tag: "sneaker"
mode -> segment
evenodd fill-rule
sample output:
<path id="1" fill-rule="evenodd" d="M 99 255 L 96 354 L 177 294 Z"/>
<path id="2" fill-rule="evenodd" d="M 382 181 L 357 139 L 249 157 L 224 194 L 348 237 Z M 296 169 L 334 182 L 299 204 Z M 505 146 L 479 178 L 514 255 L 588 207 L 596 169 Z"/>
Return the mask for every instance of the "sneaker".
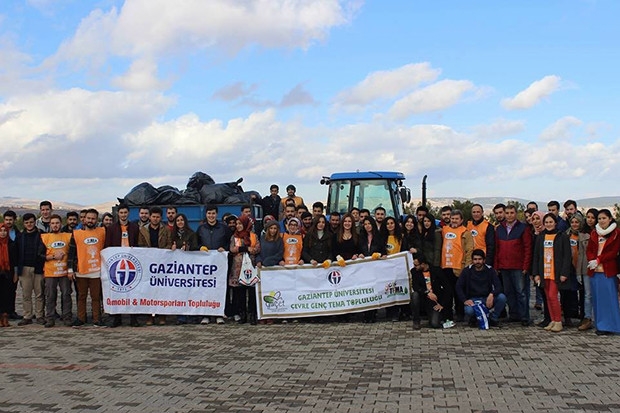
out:
<path id="1" fill-rule="evenodd" d="M 36 320 L 37 324 L 41 325 L 45 325 L 46 324 L 46 320 L 43 318 L 37 318 Z"/>
<path id="2" fill-rule="evenodd" d="M 55 326 L 55 322 L 52 318 L 51 320 L 46 321 L 44 325 L 45 328 L 50 328 Z"/>
<path id="3" fill-rule="evenodd" d="M 77 318 L 73 321 L 72 326 L 75 327 L 79 327 L 84 326 L 85 323 L 79 319 Z"/>
<path id="4" fill-rule="evenodd" d="M 148 317 L 145 324 L 148 326 L 152 326 L 154 323 L 154 318 L 155 317 L 152 316 Z"/>
<path id="5" fill-rule="evenodd" d="M 413 329 L 416 330 L 420 330 L 421 328 L 421 324 L 419 320 L 415 321 L 413 321 Z"/>
<path id="6" fill-rule="evenodd" d="M 241 320 L 241 316 L 239 315 L 234 315 L 234 321 L 236 322 L 240 322 Z"/>
<path id="7" fill-rule="evenodd" d="M 220 324 L 225 324 L 225 321 L 223 317 L 218 317 L 217 316 L 216 323 L 222 325 Z"/>
<path id="8" fill-rule="evenodd" d="M 108 327 L 105 324 L 100 321 L 95 321 L 97 322 L 93 322 L 93 327 L 103 328 Z"/>
<path id="9" fill-rule="evenodd" d="M 33 323 L 32 319 L 25 319 L 25 318 L 21 320 L 16 324 L 19 326 L 23 326 L 28 325 Z"/>
<path id="10" fill-rule="evenodd" d="M 455 327 L 456 324 L 452 321 L 450 320 L 446 320 L 443 324 L 443 328 L 446 329 L 450 328 Z"/>
<path id="11" fill-rule="evenodd" d="M 500 327 L 500 323 L 499 320 L 495 319 L 489 319 L 489 326 L 492 327 Z"/>
<path id="12" fill-rule="evenodd" d="M 210 318 L 208 317 L 203 317 L 200 323 L 200 324 L 205 325 L 209 324 L 210 322 Z"/>

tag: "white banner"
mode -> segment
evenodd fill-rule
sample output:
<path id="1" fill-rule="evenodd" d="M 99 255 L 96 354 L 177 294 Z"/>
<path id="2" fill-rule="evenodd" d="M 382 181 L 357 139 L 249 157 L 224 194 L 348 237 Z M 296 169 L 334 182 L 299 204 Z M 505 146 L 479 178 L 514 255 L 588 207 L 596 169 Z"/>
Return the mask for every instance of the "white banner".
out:
<path id="1" fill-rule="evenodd" d="M 226 293 L 228 261 L 227 254 L 214 251 L 205 252 L 201 251 L 190 252 L 151 248 L 112 247 L 104 249 L 101 254 L 103 263 L 101 277 L 105 312 L 112 314 L 211 315 L 216 316 L 223 316 Z"/>
<path id="2" fill-rule="evenodd" d="M 410 303 L 410 269 L 412 265 L 412 255 L 406 252 L 392 255 L 384 259 L 373 260 L 369 258 L 346 262 L 346 266 L 341 267 L 335 262 L 328 268 L 305 265 L 292 268 L 282 267 L 263 267 L 260 271 L 261 281 L 256 287 L 258 318 L 291 318 L 330 315 L 358 312 L 396 305 Z"/>

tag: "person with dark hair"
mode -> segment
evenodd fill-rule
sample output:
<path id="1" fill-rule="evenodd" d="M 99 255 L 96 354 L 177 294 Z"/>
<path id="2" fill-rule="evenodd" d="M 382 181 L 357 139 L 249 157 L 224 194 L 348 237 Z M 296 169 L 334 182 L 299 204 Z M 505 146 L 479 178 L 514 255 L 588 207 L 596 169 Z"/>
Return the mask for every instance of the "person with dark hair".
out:
<path id="1" fill-rule="evenodd" d="M 473 250 L 473 238 L 470 231 L 463 225 L 463 215 L 460 210 L 456 209 L 451 211 L 450 225 L 442 227 L 441 232 L 442 243 L 441 256 L 441 267 L 444 273 L 445 278 L 450 282 L 453 290 L 462 270 L 466 267 L 471 264 L 471 254 Z M 463 321 L 464 315 L 462 302 L 455 295 L 454 300 L 455 315 L 454 320 L 458 322 Z M 447 312 L 451 315 L 451 307 Z"/>
<path id="2" fill-rule="evenodd" d="M 301 231 L 304 236 L 308 233 L 313 224 L 313 217 L 311 213 L 307 211 L 301 215 L 300 220 L 302 224 Z"/>
<path id="3" fill-rule="evenodd" d="M 100 226 L 107 228 L 113 224 L 114 220 L 114 218 L 112 214 L 108 212 L 105 212 L 102 216 L 101 220 L 101 224 Z"/>
<path id="4" fill-rule="evenodd" d="M 553 200 L 548 202 L 547 206 L 549 214 L 550 213 L 552 213 L 558 218 L 557 223 L 558 231 L 563 232 L 564 232 L 568 229 L 568 225 L 564 219 L 560 216 L 560 205 L 558 201 Z"/>
<path id="5" fill-rule="evenodd" d="M 353 218 L 354 220 L 354 228 L 357 228 L 359 224 L 360 216 L 360 209 L 356 207 L 353 207 L 349 212 Z"/>
<path id="6" fill-rule="evenodd" d="M 610 335 L 620 333 L 620 308 L 618 300 L 618 280 L 616 276 L 619 272 L 618 263 L 618 254 L 620 250 L 620 231 L 609 209 L 601 209 L 598 214 L 598 222 L 591 234 L 586 253 L 588 261 L 588 273 L 591 282 L 594 323 L 597 335 Z"/>
<path id="7" fill-rule="evenodd" d="M 369 257 L 375 258 L 378 257 L 383 257 L 387 256 L 386 241 L 382 236 L 376 225 L 375 220 L 371 217 L 366 217 L 362 222 L 359 238 L 359 242 L 360 258 Z M 376 310 L 364 311 L 364 323 L 374 323 L 376 320 Z"/>
<path id="8" fill-rule="evenodd" d="M 61 295 L 61 317 L 64 322 L 65 326 L 70 326 L 72 322 L 72 294 L 71 281 L 68 277 L 68 255 L 72 233 L 61 232 L 62 221 L 60 216 L 56 214 L 52 214 L 50 218 L 50 233 L 41 234 L 42 241 L 45 246 L 43 275 L 44 273 L 44 283 L 46 315 L 45 328 L 53 327 L 55 323 L 58 289 L 60 289 Z"/>
<path id="9" fill-rule="evenodd" d="M 591 292 L 590 283 L 587 274 L 587 264 L 586 251 L 590 236 L 589 232 L 582 232 L 585 225 L 583 215 L 579 214 L 573 214 L 569 221 L 570 228 L 567 232 L 570 241 L 572 262 L 571 260 L 572 270 L 576 276 L 578 283 L 578 290 L 579 294 L 578 301 L 579 315 L 582 321 L 578 327 L 579 332 L 589 330 L 592 326 L 592 315 Z"/>
<path id="10" fill-rule="evenodd" d="M 189 226 L 187 216 L 183 213 L 176 215 L 174 225 L 172 231 L 172 239 L 177 248 L 186 251 L 198 251 L 198 239 L 197 235 Z"/>
<path id="11" fill-rule="evenodd" d="M 332 255 L 337 261 L 340 256 L 344 261 L 358 258 L 360 251 L 360 249 L 358 241 L 359 237 L 354 225 L 354 218 L 349 212 L 342 217 L 342 222 L 337 232 L 333 235 L 332 248 L 333 253 Z"/>
<path id="12" fill-rule="evenodd" d="M 495 217 L 495 222 L 496 220 L 495 226 L 496 228 L 505 221 L 505 213 L 506 205 L 502 203 L 497 203 L 493 208 L 493 213 Z"/>
<path id="13" fill-rule="evenodd" d="M 570 242 L 565 233 L 558 231 L 557 226 L 558 218 L 552 213 L 547 213 L 543 219 L 544 231 L 537 235 L 534 245 L 532 273 L 535 283 L 543 287 L 545 294 L 551 322 L 544 329 L 548 331 L 559 332 L 563 330 L 562 312 L 558 298 L 558 291 L 570 288 L 571 257 Z M 569 317 L 565 312 L 565 318 Z"/>
<path id="14" fill-rule="evenodd" d="M 474 310 L 475 301 L 479 301 L 489 309 L 489 326 L 499 326 L 499 316 L 503 312 L 506 302 L 506 297 L 503 293 L 501 284 L 498 276 L 495 270 L 490 266 L 485 264 L 485 252 L 481 249 L 475 249 L 471 254 L 472 264 L 463 269 L 454 288 L 459 301 L 463 303 L 465 316 L 472 325 L 476 318 Z"/>
<path id="15" fill-rule="evenodd" d="M 385 231 L 387 235 L 386 240 L 386 249 L 387 255 L 392 255 L 402 251 L 403 243 L 403 232 L 401 227 L 394 217 L 385 217 L 384 223 Z M 406 304 L 402 305 L 386 307 L 386 317 L 393 322 L 397 322 L 401 320 L 405 320 L 411 316 L 410 311 L 410 306 Z"/>
<path id="16" fill-rule="evenodd" d="M 448 318 L 448 310 L 452 304 L 452 296 L 450 283 L 446 281 L 441 269 L 435 266 L 431 266 L 421 254 L 416 254 L 413 259 L 412 280 L 411 300 L 410 304 L 414 330 L 418 330 L 421 328 L 420 319 L 420 309 L 423 305 L 429 320 L 429 327 L 437 329 L 442 328 L 443 324 Z"/>
<path id="17" fill-rule="evenodd" d="M 233 231 L 229 226 L 218 221 L 218 207 L 215 205 L 207 205 L 205 214 L 206 216 L 206 222 L 198 227 L 196 232 L 198 239 L 198 246 L 200 250 L 216 250 L 220 252 L 228 251 L 230 246 L 230 241 Z M 228 297 L 230 297 L 230 289 L 227 288 L 225 308 L 225 313 L 230 315 L 230 303 Z M 200 324 L 208 324 L 212 320 L 208 317 L 203 317 Z M 224 317 L 216 317 L 216 324 L 225 324 Z M 230 219 L 236 224 L 236 217 Z"/>
<path id="18" fill-rule="evenodd" d="M 9 317 L 12 310 L 11 306 L 12 298 L 12 285 L 17 277 L 15 273 L 15 269 L 17 257 L 15 243 L 10 241 L 9 232 L 9 227 L 4 222 L 0 226 L 0 327 L 10 327 Z"/>
<path id="19" fill-rule="evenodd" d="M 52 203 L 48 200 L 40 202 L 39 206 L 40 210 L 40 217 L 36 221 L 36 226 L 40 234 L 41 233 L 46 233 L 50 232 L 50 219 L 53 212 Z"/>
<path id="20" fill-rule="evenodd" d="M 564 208 L 565 220 L 568 224 L 570 220 L 570 219 L 573 215 L 578 214 L 582 216 L 583 218 L 583 214 L 577 209 L 577 204 L 575 200 L 570 199 L 566 201 L 565 201 L 563 205 Z"/>
<path id="21" fill-rule="evenodd" d="M 305 236 L 303 240 L 302 259 L 306 262 L 316 266 L 328 260 L 332 259 L 332 246 L 333 236 L 327 229 L 327 223 L 325 215 L 319 215 L 314 221 L 311 227 Z"/>
<path id="22" fill-rule="evenodd" d="M 330 216 L 329 223 L 327 230 L 332 234 L 334 234 L 338 232 L 340 226 L 341 220 L 341 215 L 338 211 L 333 211 Z"/>
<path id="23" fill-rule="evenodd" d="M 162 208 L 155 206 L 149 209 L 149 218 L 150 222 L 149 226 L 140 228 L 138 239 L 138 247 L 150 248 L 169 249 L 175 250 L 176 246 L 173 242 L 171 231 L 162 222 Z M 156 323 L 160 325 L 166 325 L 166 316 L 162 315 L 152 314 L 148 319 L 147 317 L 146 325 L 152 325 Z"/>
<path id="24" fill-rule="evenodd" d="M 450 225 L 452 209 L 454 209 L 449 205 L 445 205 L 447 206 L 443 206 L 440 210 L 440 216 L 441 218 L 440 227 L 448 226 Z"/>
<path id="25" fill-rule="evenodd" d="M 93 326 L 103 326 L 101 318 L 101 258 L 100 254 L 105 245 L 106 229 L 102 227 L 97 227 L 98 213 L 97 209 L 87 209 L 84 228 L 80 230 L 76 230 L 72 233 L 68 255 L 68 276 L 70 280 L 76 277 L 77 289 L 77 318 L 73 321 L 73 326 L 83 326 L 87 320 L 87 299 L 90 291 Z"/>
<path id="26" fill-rule="evenodd" d="M 387 237 L 387 233 L 385 228 L 384 221 L 386 218 L 386 212 L 385 208 L 381 207 L 377 207 L 374 212 L 374 217 L 377 227 L 377 228 L 384 238 L 386 238 Z"/>
<path id="27" fill-rule="evenodd" d="M 528 209 L 532 209 L 534 211 L 538 211 L 538 204 L 536 202 L 532 201 L 529 201 L 526 206 L 526 210 Z"/>
<path id="28" fill-rule="evenodd" d="M 66 233 L 71 233 L 77 228 L 79 221 L 79 214 L 74 211 L 70 211 L 66 213 L 66 224 L 62 227 L 61 232 Z"/>
<path id="29" fill-rule="evenodd" d="M 9 248 L 17 253 L 17 239 L 21 233 L 18 228 L 15 227 L 15 223 L 17 219 L 17 214 L 12 210 L 8 210 L 3 213 L 4 224 L 7 228 L 9 239 Z M 17 314 L 15 307 L 16 297 L 18 282 L 18 277 L 12 278 L 10 284 L 9 282 L 10 290 L 9 295 L 10 299 L 8 307 L 9 309 L 9 319 L 18 320 L 22 318 L 21 315 Z M 14 261 L 16 268 L 18 259 L 16 254 Z"/>
<path id="30" fill-rule="evenodd" d="M 249 217 L 250 218 L 252 218 L 252 209 L 251 205 L 247 204 L 245 204 L 241 206 L 241 215 L 245 215 Z"/>
<path id="31" fill-rule="evenodd" d="M 314 219 L 318 218 L 319 216 L 323 215 L 324 208 L 324 204 L 320 201 L 316 201 L 318 202 L 314 202 L 312 206 L 312 214 Z"/>
<path id="32" fill-rule="evenodd" d="M 173 231 L 177 214 L 178 212 L 177 208 L 173 206 L 171 206 L 166 208 L 166 210 L 167 228 L 171 231 Z"/>
<path id="33" fill-rule="evenodd" d="M 283 218 L 280 222 L 280 232 L 284 234 L 287 230 L 287 226 L 290 219 L 295 217 L 296 213 L 295 206 L 291 204 L 287 204 L 284 209 L 284 213 Z"/>
<path id="34" fill-rule="evenodd" d="M 278 222 L 274 219 L 273 219 L 266 222 L 264 226 L 264 231 L 260 239 L 261 249 L 256 259 L 256 263 L 257 267 L 267 266 L 284 265 L 283 257 L 284 251 L 283 243 L 280 235 Z"/>
<path id="35" fill-rule="evenodd" d="M 43 259 L 45 248 L 36 225 L 36 218 L 34 214 L 30 213 L 25 213 L 23 217 L 24 230 L 17 239 L 18 263 L 17 272 L 22 289 L 23 294 L 22 299 L 24 317 L 18 324 L 19 326 L 31 324 L 34 316 L 40 325 L 45 323 L 44 316 L 43 266 L 44 262 Z M 34 315 L 32 297 L 34 292 L 35 300 Z"/>
<path id="36" fill-rule="evenodd" d="M 141 227 L 147 227 L 150 223 L 150 208 L 147 206 L 141 206 L 139 210 L 139 219 L 135 222 Z"/>
<path id="37" fill-rule="evenodd" d="M 528 273 L 531 267 L 532 259 L 532 234 L 528 226 L 517 219 L 516 205 L 506 205 L 505 210 L 505 219 L 496 228 L 496 251 L 494 268 L 502 274 L 504 292 L 508 302 L 510 321 L 521 322 L 523 326 L 530 326 L 529 305 L 529 289 L 530 281 Z"/>
<path id="38" fill-rule="evenodd" d="M 282 210 L 286 207 L 286 202 L 291 199 L 294 203 L 296 207 L 300 205 L 304 205 L 304 201 L 303 198 L 296 195 L 296 188 L 293 184 L 289 184 L 286 188 L 287 193 L 287 197 L 283 198 L 281 201 Z"/>
<path id="39" fill-rule="evenodd" d="M 271 215 L 276 218 L 278 218 L 280 213 L 282 199 L 279 195 L 279 186 L 273 183 L 270 187 L 270 194 L 266 196 L 262 199 L 260 203 L 263 209 L 264 216 Z"/>
<path id="40" fill-rule="evenodd" d="M 121 204 L 116 207 L 117 213 L 117 221 L 110 226 L 106 228 L 105 248 L 112 247 L 134 247 L 138 246 L 138 239 L 140 231 L 140 226 L 135 222 L 129 222 L 129 208 L 126 204 Z M 109 323 L 109 327 L 115 328 L 122 325 L 122 314 L 115 314 Z M 139 327 L 138 314 L 130 314 L 130 327 Z"/>
<path id="41" fill-rule="evenodd" d="M 402 240 L 401 251 L 407 251 L 413 254 L 421 253 L 421 247 L 420 234 L 418 233 L 416 219 L 413 215 L 410 214 L 406 216 L 403 225 L 402 236 Z"/>
<path id="42" fill-rule="evenodd" d="M 442 229 L 437 227 L 435 218 L 432 214 L 428 214 L 422 218 L 422 224 L 423 228 L 421 233 L 419 234 L 420 240 L 421 251 L 425 261 L 429 263 L 430 266 L 435 267 L 440 267 L 441 263 L 442 239 Z"/>
<path id="43" fill-rule="evenodd" d="M 241 215 L 236 222 L 236 231 L 231 237 L 229 250 L 232 256 L 232 262 L 229 273 L 228 280 L 228 284 L 232 290 L 232 311 L 237 322 L 242 323 L 249 321 L 251 325 L 256 325 L 257 321 L 256 294 L 254 286 L 249 286 L 241 285 L 239 282 L 244 252 L 248 254 L 254 266 L 256 265 L 256 257 L 260 252 L 261 247 L 257 236 L 252 230 L 253 220 L 246 215 Z"/>

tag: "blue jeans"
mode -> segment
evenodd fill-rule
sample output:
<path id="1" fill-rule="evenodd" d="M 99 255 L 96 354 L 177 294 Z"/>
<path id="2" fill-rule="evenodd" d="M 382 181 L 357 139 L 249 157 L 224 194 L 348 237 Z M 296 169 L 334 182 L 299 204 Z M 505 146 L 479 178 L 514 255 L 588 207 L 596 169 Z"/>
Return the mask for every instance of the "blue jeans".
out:
<path id="1" fill-rule="evenodd" d="M 522 270 L 508 270 L 502 269 L 501 272 L 503 281 L 504 291 L 506 296 L 509 309 L 509 316 L 511 320 L 529 321 L 529 290 L 529 278 L 527 274 L 524 274 Z"/>
<path id="2" fill-rule="evenodd" d="M 507 298 L 503 293 L 499 293 L 498 295 L 494 296 L 493 307 L 489 309 L 489 319 L 492 320 L 497 321 L 505 306 Z M 468 319 L 475 316 L 473 306 L 464 305 L 464 311 L 466 319 Z M 486 304 L 486 297 L 472 297 L 471 300 L 474 301 L 479 300 Z"/>

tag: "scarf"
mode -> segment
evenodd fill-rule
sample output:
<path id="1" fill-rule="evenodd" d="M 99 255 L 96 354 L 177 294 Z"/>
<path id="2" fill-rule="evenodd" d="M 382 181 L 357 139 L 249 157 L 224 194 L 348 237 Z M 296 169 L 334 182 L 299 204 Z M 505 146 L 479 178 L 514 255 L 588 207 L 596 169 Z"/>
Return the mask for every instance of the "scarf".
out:
<path id="1" fill-rule="evenodd" d="M 237 219 L 242 223 L 243 227 L 241 231 L 236 230 L 234 236 L 242 240 L 245 246 L 250 246 L 251 244 L 250 234 L 253 222 L 248 216 L 243 215 Z"/>
<path id="2" fill-rule="evenodd" d="M 532 224 L 534 228 L 535 234 L 539 234 L 544 230 L 543 219 L 545 215 L 546 214 L 541 211 L 536 211 L 531 215 L 536 215 L 540 217 L 540 222 L 539 226 L 535 226 Z"/>
<path id="3" fill-rule="evenodd" d="M 602 229 L 599 224 L 596 224 L 595 228 L 598 235 L 601 236 L 605 237 L 611 233 L 615 230 L 617 226 L 615 222 L 612 222 L 606 229 Z"/>
<path id="4" fill-rule="evenodd" d="M 10 263 L 8 246 L 9 240 L 9 230 L 8 226 L 4 224 L 0 224 L 0 228 L 4 228 L 7 234 L 6 237 L 0 237 L 0 271 L 10 271 L 11 269 Z"/>

